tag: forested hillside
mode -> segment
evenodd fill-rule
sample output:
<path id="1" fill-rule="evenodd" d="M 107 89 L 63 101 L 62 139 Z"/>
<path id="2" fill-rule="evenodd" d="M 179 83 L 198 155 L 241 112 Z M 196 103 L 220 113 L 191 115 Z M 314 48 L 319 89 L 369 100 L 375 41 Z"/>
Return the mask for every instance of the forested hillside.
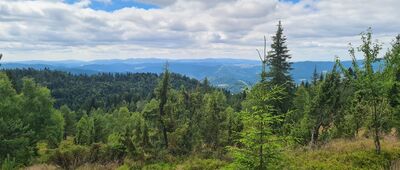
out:
<path id="1" fill-rule="evenodd" d="M 152 92 L 156 86 L 160 75 L 152 73 L 102 73 L 89 75 L 83 74 L 72 74 L 60 71 L 52 71 L 48 69 L 41 70 L 27 69 L 11 69 L 7 70 L 4 70 L 12 82 L 14 88 L 19 92 L 23 86 L 23 78 L 31 78 L 37 83 L 48 88 L 51 92 L 52 96 L 55 100 L 55 107 L 58 108 L 64 104 L 73 110 L 90 110 L 100 108 L 108 110 L 117 108 L 122 105 L 126 105 L 132 110 L 136 109 L 138 102 L 152 98 Z M 191 90 L 204 85 L 196 80 L 177 74 L 171 74 L 171 88 L 178 89 L 184 87 Z"/>
<path id="2" fill-rule="evenodd" d="M 268 50 L 265 42 L 264 48 L 258 51 L 262 66 L 260 73 L 260 81 L 250 88 L 240 93 L 233 95 L 223 90 L 209 86 L 208 79 L 201 83 L 195 80 L 171 73 L 167 64 L 163 69 L 163 74 L 159 76 L 155 74 L 122 74 L 74 75 L 58 71 L 14 70 L 3 70 L 0 74 L 0 163 L 2 169 L 13 169 L 27 167 L 41 169 L 153 169 L 333 169 L 388 169 L 400 162 L 400 145 L 398 132 L 400 125 L 400 35 L 394 38 L 391 48 L 387 51 L 381 50 L 381 44 L 373 39 L 371 29 L 361 34 L 362 44 L 358 47 L 350 47 L 349 52 L 353 59 L 352 66 L 348 67 L 337 58 L 334 65 L 328 73 L 321 73 L 315 70 L 311 80 L 297 85 L 290 74 L 292 63 L 283 28 L 280 21 L 276 33 L 271 39 L 273 43 Z M 362 65 L 357 61 L 356 56 L 363 56 Z M 382 63 L 379 70 L 372 66 L 377 63 Z"/>

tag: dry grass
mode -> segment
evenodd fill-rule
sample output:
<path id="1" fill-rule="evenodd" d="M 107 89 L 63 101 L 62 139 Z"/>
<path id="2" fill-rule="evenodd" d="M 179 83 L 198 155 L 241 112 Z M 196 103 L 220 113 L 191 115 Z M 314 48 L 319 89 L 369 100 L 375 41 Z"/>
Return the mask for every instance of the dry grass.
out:
<path id="1" fill-rule="evenodd" d="M 301 148 L 287 151 L 286 154 L 289 160 L 288 163 L 292 165 L 292 168 L 299 169 L 387 169 L 393 161 L 400 159 L 400 143 L 396 136 L 388 135 L 381 140 L 382 152 L 381 154 L 375 154 L 375 146 L 372 139 L 359 137 L 355 139 L 336 139 L 316 149 Z"/>
<path id="2" fill-rule="evenodd" d="M 120 165 L 115 163 L 112 163 L 104 165 L 96 164 L 86 164 L 81 166 L 76 169 L 78 170 L 113 170 L 118 168 L 119 166 Z"/>
<path id="3" fill-rule="evenodd" d="M 119 166 L 119 165 L 115 163 L 111 163 L 106 165 L 94 164 L 86 164 L 81 166 L 76 169 L 78 170 L 114 170 L 118 168 Z M 36 164 L 38 165 L 34 165 L 24 168 L 26 170 L 62 170 L 62 168 L 53 165 L 41 164 Z"/>
<path id="4" fill-rule="evenodd" d="M 38 165 L 34 165 L 24 168 L 26 170 L 60 170 L 62 169 L 53 165 L 41 164 L 36 164 Z"/>
<path id="5" fill-rule="evenodd" d="M 364 138 L 356 138 L 354 139 L 336 139 L 320 147 L 321 151 L 322 150 L 337 152 L 341 153 L 342 152 L 348 152 L 360 150 L 372 150 L 376 148 L 372 139 Z M 381 141 L 382 150 L 394 148 L 398 148 L 400 147 L 400 143 L 396 137 L 390 136 L 385 136 Z"/>

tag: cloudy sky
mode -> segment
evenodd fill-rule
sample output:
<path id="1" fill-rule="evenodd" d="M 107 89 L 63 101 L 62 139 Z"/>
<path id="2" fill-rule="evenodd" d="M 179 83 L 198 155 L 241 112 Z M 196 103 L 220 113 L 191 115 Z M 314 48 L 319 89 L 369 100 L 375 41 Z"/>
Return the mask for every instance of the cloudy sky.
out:
<path id="1" fill-rule="evenodd" d="M 169 58 L 233 58 L 258 59 L 255 48 L 262 48 L 263 36 L 267 36 L 268 43 L 272 42 L 270 36 L 275 33 L 277 22 L 281 19 L 288 39 L 288 45 L 294 61 L 313 60 L 326 60 L 331 61 L 337 55 L 344 60 L 349 58 L 347 52 L 349 41 L 356 45 L 359 41 L 359 33 L 372 26 L 374 38 L 379 39 L 385 49 L 389 46 L 392 40 L 400 31 L 400 0 L 239 0 L 36 0 L 0 0 L 0 53 L 4 54 L 5 61 L 30 60 L 58 60 L 73 59 L 86 60 L 120 58 L 144 58 L 148 57 Z"/>

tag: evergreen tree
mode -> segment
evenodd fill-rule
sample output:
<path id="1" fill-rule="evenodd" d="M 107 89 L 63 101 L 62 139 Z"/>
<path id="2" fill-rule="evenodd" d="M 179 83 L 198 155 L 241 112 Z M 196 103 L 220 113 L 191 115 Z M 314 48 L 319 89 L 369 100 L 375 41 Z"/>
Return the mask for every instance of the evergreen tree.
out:
<path id="1" fill-rule="evenodd" d="M 311 107 L 311 99 L 312 97 L 309 91 L 310 89 L 309 89 L 304 86 L 301 86 L 297 88 L 297 89 L 293 99 L 294 111 L 287 115 L 285 119 L 285 128 L 295 140 L 297 142 L 300 144 L 306 144 L 310 139 L 311 134 L 310 127 L 311 125 L 309 116 Z"/>
<path id="2" fill-rule="evenodd" d="M 110 120 L 108 119 L 109 115 L 106 115 L 102 109 L 98 109 L 91 112 L 91 117 L 93 118 L 94 128 L 94 142 L 106 142 L 107 138 L 107 135 L 111 133 L 110 131 L 112 131 L 107 127 L 109 124 Z M 73 111 L 72 113 L 74 113 Z"/>
<path id="3" fill-rule="evenodd" d="M 168 63 L 166 63 L 164 70 L 163 76 L 156 90 L 157 98 L 159 101 L 159 118 L 160 126 L 163 138 L 164 146 L 166 148 L 168 148 L 168 135 L 167 128 L 165 122 L 165 106 L 167 102 L 170 89 L 170 74 L 168 68 Z"/>
<path id="4" fill-rule="evenodd" d="M 321 127 L 325 130 L 329 127 L 334 120 L 333 119 L 338 115 L 340 104 L 339 106 L 340 92 L 339 86 L 340 82 L 340 76 L 336 69 L 336 64 L 331 73 L 327 74 L 326 78 L 321 83 L 316 86 L 314 97 L 311 102 L 311 106 L 309 114 L 310 122 L 312 125 L 310 146 L 316 146 L 320 135 Z"/>
<path id="5" fill-rule="evenodd" d="M 273 42 L 271 45 L 272 49 L 269 54 L 269 60 L 270 70 L 267 77 L 270 77 L 270 81 L 272 85 L 282 86 L 287 94 L 286 94 L 281 101 L 275 104 L 277 110 L 279 114 L 285 113 L 289 110 L 291 103 L 290 101 L 293 90 L 294 84 L 291 76 L 289 71 L 292 69 L 291 66 L 292 63 L 288 61 L 292 58 L 288 53 L 289 51 L 286 45 L 286 36 L 284 36 L 281 21 L 279 21 L 278 28 L 276 34 L 272 38 Z"/>
<path id="6" fill-rule="evenodd" d="M 243 104 L 244 109 L 241 113 L 241 118 L 244 127 L 240 135 L 241 135 L 239 147 L 230 147 L 234 158 L 234 162 L 237 167 L 234 168 L 239 169 L 264 169 L 277 168 L 279 165 L 279 160 L 281 156 L 280 152 L 281 146 L 282 138 L 273 134 L 272 126 L 278 122 L 282 122 L 282 117 L 274 115 L 275 110 L 273 103 L 281 99 L 282 88 L 276 86 L 272 88 L 266 83 L 258 83 L 251 90 Z"/>
<path id="7" fill-rule="evenodd" d="M 312 77 L 312 84 L 315 86 L 317 84 L 318 80 L 318 75 L 316 66 L 315 65 Z"/>
<path id="8" fill-rule="evenodd" d="M 226 133 L 226 128 L 224 125 L 226 121 L 226 117 L 225 112 L 226 106 L 225 108 L 226 99 L 223 93 L 219 91 L 215 91 L 213 92 L 205 95 L 204 98 L 204 112 L 202 124 L 201 126 L 203 138 L 205 143 L 209 146 L 214 149 L 218 148 L 222 142 L 222 137 L 224 133 L 225 131 Z"/>
<path id="9" fill-rule="evenodd" d="M 207 77 L 205 77 L 205 80 L 204 78 L 202 85 L 203 83 L 203 88 L 205 93 L 209 92 L 209 87 L 210 85 Z"/>
<path id="10" fill-rule="evenodd" d="M 243 126 L 241 122 L 240 116 L 237 112 L 236 113 L 232 107 L 227 107 L 225 111 L 225 113 L 227 117 L 227 144 L 231 146 L 238 143 L 237 142 L 237 141 L 240 137 L 240 133 L 242 129 L 242 125 Z"/>

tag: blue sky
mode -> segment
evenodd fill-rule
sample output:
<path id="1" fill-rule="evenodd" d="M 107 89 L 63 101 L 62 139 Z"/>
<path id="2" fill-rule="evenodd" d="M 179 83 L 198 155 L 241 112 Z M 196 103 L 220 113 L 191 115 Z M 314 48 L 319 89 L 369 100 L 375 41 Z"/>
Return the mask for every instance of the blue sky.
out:
<path id="1" fill-rule="evenodd" d="M 160 8 L 159 6 L 151 3 L 139 2 L 135 0 L 98 0 L 96 1 L 92 1 L 89 7 L 96 10 L 113 11 L 128 7 L 128 8 L 133 7 L 144 9 L 155 9 Z M 69 4 L 73 4 L 80 1 L 81 0 L 64 0 L 64 2 Z M 301 0 L 281 0 L 283 1 L 295 3 L 297 3 Z"/>
<path id="2" fill-rule="evenodd" d="M 160 8 L 156 5 L 140 2 L 138 2 L 134 0 L 113 0 L 109 2 L 107 1 L 101 0 L 99 1 L 92 1 L 90 5 L 90 8 L 98 10 L 113 11 L 127 7 L 134 7 L 144 9 L 149 9 Z M 80 0 L 65 0 L 66 3 L 72 4 L 77 2 Z"/>
<path id="3" fill-rule="evenodd" d="M 267 36 L 267 44 L 271 43 L 271 36 L 275 33 L 277 23 L 281 19 L 284 29 L 284 33 L 287 37 L 287 43 L 293 61 L 316 60 L 331 61 L 337 56 L 345 60 L 351 58 L 348 54 L 349 42 L 356 46 L 361 43 L 359 34 L 371 26 L 374 33 L 374 39 L 378 39 L 383 45 L 382 55 L 396 35 L 400 33 L 400 14 L 397 9 L 400 5 L 399 0 L 285 0 L 0 0 L 0 53 L 4 53 L 4 61 L 29 60 L 61 60 L 70 59 L 87 60 L 116 58 L 120 59 L 129 58 L 187 58 L 191 59 L 200 58 L 225 58 L 258 59 L 255 49 L 261 48 L 263 43 L 263 35 Z"/>

